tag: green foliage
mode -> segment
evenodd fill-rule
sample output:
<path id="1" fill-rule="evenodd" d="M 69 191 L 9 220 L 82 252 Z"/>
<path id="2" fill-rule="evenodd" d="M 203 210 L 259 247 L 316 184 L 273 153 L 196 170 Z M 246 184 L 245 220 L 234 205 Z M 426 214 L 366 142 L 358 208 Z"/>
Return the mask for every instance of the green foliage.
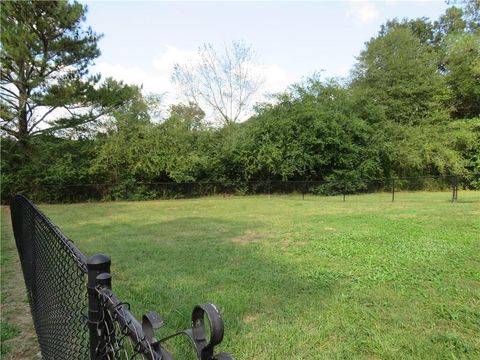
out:
<path id="1" fill-rule="evenodd" d="M 451 35 L 446 38 L 446 42 L 444 54 L 444 59 L 447 69 L 446 80 L 450 88 L 454 94 L 453 100 L 454 116 L 458 118 L 472 118 L 480 115 L 480 30 L 475 33 L 464 32 L 464 33 Z"/>
<path id="2" fill-rule="evenodd" d="M 178 111 L 178 107 L 173 109 L 172 114 L 165 122 L 156 127 L 155 131 L 156 149 L 154 156 L 162 161 L 164 170 L 169 179 L 178 182 L 196 181 L 200 176 L 202 171 L 208 169 L 209 163 L 209 154 L 204 150 L 208 142 L 209 133 L 202 125 L 203 112 L 192 104 L 190 109 L 184 113 Z M 197 115 L 191 116 L 191 112 Z M 183 108 L 188 110 L 188 106 Z"/>
<path id="3" fill-rule="evenodd" d="M 79 186 L 67 186 L 74 184 L 80 185 L 92 182 L 88 169 L 92 158 L 96 156 L 95 152 L 94 141 L 90 139 L 64 139 L 45 135 L 34 138 L 30 145 L 32 153 L 28 162 L 22 162 L 23 152 L 18 142 L 6 139 L 2 139 L 1 148 L 2 155 L 1 162 L 1 168 L 2 198 L 4 202 L 17 193 L 23 193 L 39 201 L 77 201 L 96 196 L 83 187 Z"/>
<path id="4" fill-rule="evenodd" d="M 480 115 L 480 69 L 480 43 L 479 0 L 464 1 L 461 7 L 451 7 L 447 9 L 445 14 L 440 17 L 438 21 L 434 22 L 435 35 L 433 39 L 439 58 L 439 67 L 445 76 L 448 86 L 452 92 L 452 115 L 457 118 L 472 118 Z"/>
<path id="5" fill-rule="evenodd" d="M 268 106 L 248 123 L 252 148 L 247 151 L 250 155 L 246 166 L 251 172 L 254 178 L 271 178 L 285 180 L 325 180 L 349 182 L 354 178 L 362 178 L 366 179 L 378 176 L 382 173 L 379 166 L 378 149 L 369 145 L 372 134 L 367 124 L 354 113 L 349 91 L 333 81 L 324 83 L 314 77 L 305 83 L 294 87 L 292 93 L 280 97 L 277 106 Z"/>
<path id="6" fill-rule="evenodd" d="M 480 118 L 475 119 L 461 120 L 453 122 L 450 124 L 446 132 L 449 136 L 450 144 L 457 152 L 464 163 L 464 171 L 468 174 L 480 174 Z M 478 176 L 466 175 L 469 179 L 469 188 L 480 188 L 480 177 Z"/>
<path id="7" fill-rule="evenodd" d="M 155 197 L 154 192 L 147 196 L 144 188 L 140 187 L 135 188 L 135 182 L 155 182 L 174 181 L 179 182 L 196 181 L 208 170 L 210 161 L 208 151 L 210 132 L 202 125 L 203 112 L 193 104 L 173 106 L 171 116 L 160 124 L 150 123 L 146 104 L 140 96 L 137 100 L 130 103 L 130 108 L 115 114 L 106 136 L 99 137 L 97 142 L 98 154 L 90 169 L 96 180 L 113 185 L 107 198 L 135 198 L 144 196 Z"/>

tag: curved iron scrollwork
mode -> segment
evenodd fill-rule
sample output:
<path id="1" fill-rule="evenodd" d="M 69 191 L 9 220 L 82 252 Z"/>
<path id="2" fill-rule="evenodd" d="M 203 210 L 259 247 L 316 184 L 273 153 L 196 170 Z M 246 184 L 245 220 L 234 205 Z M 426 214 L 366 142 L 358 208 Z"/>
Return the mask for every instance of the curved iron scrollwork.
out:
<path id="1" fill-rule="evenodd" d="M 226 353 L 214 354 L 214 347 L 222 341 L 224 333 L 224 324 L 220 313 L 214 304 L 203 304 L 195 306 L 192 313 L 192 327 L 188 329 L 160 339 L 155 339 L 155 330 L 164 325 L 159 315 L 152 311 L 144 314 L 140 323 L 131 313 L 129 303 L 119 300 L 112 291 L 112 277 L 110 273 L 110 259 L 107 255 L 98 254 L 88 258 L 31 202 L 23 196 L 16 196 L 11 205 L 12 222 L 17 248 L 19 253 L 33 319 L 40 346 L 43 359 L 89 359 L 94 360 L 125 359 L 174 360 L 164 345 L 166 341 L 174 337 L 183 335 L 189 337 L 199 360 L 233 360 L 232 356 Z"/>
<path id="2" fill-rule="evenodd" d="M 218 308 L 213 304 L 201 304 L 194 307 L 192 314 L 192 327 L 181 332 L 176 333 L 161 339 L 153 344 L 159 345 L 165 341 L 174 337 L 184 335 L 188 337 L 195 348 L 198 358 L 202 360 L 233 360 L 233 357 L 227 353 L 221 353 L 214 356 L 214 347 L 222 342 L 224 333 L 224 323 Z M 209 323 L 210 334 L 208 337 L 205 325 L 205 316 Z"/>
<path id="3" fill-rule="evenodd" d="M 98 341 L 95 350 L 95 356 L 99 359 L 132 359 L 141 356 L 149 360 L 173 360 L 172 356 L 162 344 L 173 337 L 184 335 L 189 338 L 196 351 L 199 360 L 233 360 L 232 356 L 226 353 L 214 354 L 214 346 L 220 344 L 223 339 L 224 331 L 224 324 L 220 312 L 214 304 L 203 304 L 195 306 L 192 313 L 192 327 L 188 329 L 157 340 L 154 332 L 165 324 L 157 312 L 151 311 L 143 315 L 141 324 L 130 312 L 130 304 L 123 302 L 117 298 L 111 290 L 111 275 L 107 273 L 102 273 L 97 276 L 98 284 L 95 289 L 101 312 L 101 317 L 96 324 L 96 332 Z M 205 317 L 209 322 L 208 327 L 210 331 L 206 330 Z M 207 340 L 207 333 L 211 334 Z"/>

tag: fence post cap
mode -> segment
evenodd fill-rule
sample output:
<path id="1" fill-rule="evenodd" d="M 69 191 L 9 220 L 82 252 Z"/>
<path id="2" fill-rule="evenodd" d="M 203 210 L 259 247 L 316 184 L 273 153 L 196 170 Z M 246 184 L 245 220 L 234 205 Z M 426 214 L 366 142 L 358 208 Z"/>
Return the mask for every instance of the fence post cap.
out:
<path id="1" fill-rule="evenodd" d="M 111 289 L 112 277 L 110 273 L 99 273 L 101 274 L 97 275 L 96 280 L 98 285 L 102 285 L 107 287 L 110 289 Z"/>
<path id="2" fill-rule="evenodd" d="M 102 254 L 95 254 L 87 259 L 87 268 L 91 270 L 95 270 L 102 269 L 107 265 L 110 265 L 111 261 L 110 257 L 106 255 Z"/>

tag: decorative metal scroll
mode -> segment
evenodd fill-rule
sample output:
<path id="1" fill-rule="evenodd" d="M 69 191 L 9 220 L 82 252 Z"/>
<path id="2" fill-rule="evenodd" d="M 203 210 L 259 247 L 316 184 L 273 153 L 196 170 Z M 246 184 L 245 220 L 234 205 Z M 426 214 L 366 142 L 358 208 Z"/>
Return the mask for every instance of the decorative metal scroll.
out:
<path id="1" fill-rule="evenodd" d="M 131 313 L 129 304 L 118 299 L 111 290 L 110 257 L 98 254 L 88 258 L 31 202 L 23 196 L 15 196 L 11 205 L 11 212 L 14 235 L 20 258 L 33 320 L 43 359 L 90 359 L 94 360 L 115 359 L 129 359 L 174 360 L 163 343 L 173 337 L 183 335 L 189 338 L 199 360 L 232 360 L 232 356 L 226 353 L 214 354 L 214 347 L 222 341 L 224 332 L 224 324 L 220 313 L 214 304 L 204 304 L 195 306 L 192 315 L 192 327 L 184 331 L 156 340 L 154 330 L 164 325 L 158 313 L 152 312 L 145 314 L 140 323 Z M 209 323 L 209 331 L 206 330 L 205 318 Z"/>

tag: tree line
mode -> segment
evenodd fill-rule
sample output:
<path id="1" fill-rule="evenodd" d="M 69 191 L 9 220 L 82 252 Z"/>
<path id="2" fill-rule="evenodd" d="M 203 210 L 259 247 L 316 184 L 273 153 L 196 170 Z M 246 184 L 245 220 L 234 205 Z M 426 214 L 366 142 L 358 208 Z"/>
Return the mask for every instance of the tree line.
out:
<path id="1" fill-rule="evenodd" d="M 151 198 L 158 196 L 154 189 L 141 184 L 161 182 L 196 182 L 243 183 L 251 181 L 328 181 L 348 184 L 348 191 L 365 191 L 371 179 L 425 175 L 470 174 L 480 172 L 480 1 L 474 0 L 450 6 L 439 19 L 393 19 L 382 26 L 377 34 L 366 43 L 348 79 L 325 79 L 318 73 L 290 86 L 285 92 L 273 95 L 268 102 L 257 103 L 246 121 L 238 122 L 238 116 L 245 108 L 219 112 L 221 123 L 212 125 L 206 118 L 207 104 L 215 104 L 215 96 L 199 88 L 219 76 L 196 78 L 192 68 L 176 67 L 174 77 L 188 87 L 191 101 L 170 106 L 167 116 L 156 117 L 159 96 L 143 95 L 141 88 L 89 74 L 88 68 L 100 53 L 97 43 L 100 36 L 84 25 L 86 8 L 77 2 L 2 2 L 1 7 L 2 33 L 1 42 L 1 167 L 2 199 L 8 199 L 11 194 L 24 193 L 41 201 L 86 200 L 91 196 L 83 187 L 66 187 L 77 184 L 106 184 L 100 195 L 104 199 Z M 235 89 L 251 90 L 259 86 L 253 79 L 235 77 L 235 69 L 245 69 L 234 57 L 249 59 L 249 48 L 235 42 L 229 62 L 219 62 L 227 81 L 222 84 L 233 91 L 218 93 L 231 103 L 245 107 L 247 103 L 236 96 Z M 208 62 L 216 60 L 212 48 L 204 46 Z M 472 188 L 480 188 L 478 177 L 469 179 L 467 185 Z M 203 94 L 206 101 L 196 101 Z"/>

